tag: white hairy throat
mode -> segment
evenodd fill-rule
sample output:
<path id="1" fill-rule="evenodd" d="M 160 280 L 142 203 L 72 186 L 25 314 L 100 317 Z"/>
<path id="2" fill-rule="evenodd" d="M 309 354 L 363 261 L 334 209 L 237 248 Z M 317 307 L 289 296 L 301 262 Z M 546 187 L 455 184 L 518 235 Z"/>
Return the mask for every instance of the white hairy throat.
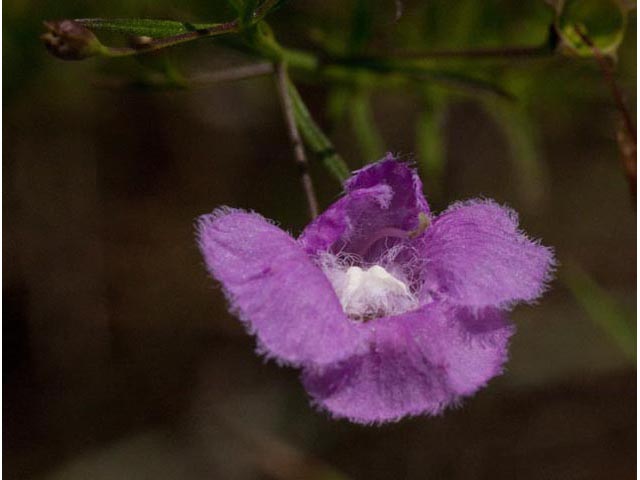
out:
<path id="1" fill-rule="evenodd" d="M 406 283 L 392 274 L 380 265 L 374 265 L 367 268 L 362 268 L 358 266 L 342 266 L 334 264 L 325 266 L 324 270 L 332 284 L 335 291 L 346 314 L 353 319 L 362 320 L 398 314 L 413 309 L 417 306 L 417 300 Z"/>

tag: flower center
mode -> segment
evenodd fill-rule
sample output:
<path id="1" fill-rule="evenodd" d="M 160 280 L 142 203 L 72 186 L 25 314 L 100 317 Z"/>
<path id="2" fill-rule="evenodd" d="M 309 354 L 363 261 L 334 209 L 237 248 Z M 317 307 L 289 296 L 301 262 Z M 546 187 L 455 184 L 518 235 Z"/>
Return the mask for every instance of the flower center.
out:
<path id="1" fill-rule="evenodd" d="M 417 306 L 417 300 L 405 283 L 394 276 L 378 264 L 366 269 L 356 266 L 351 266 L 344 270 L 329 276 L 331 280 L 344 310 L 347 315 L 358 320 L 364 320 L 402 313 Z"/>

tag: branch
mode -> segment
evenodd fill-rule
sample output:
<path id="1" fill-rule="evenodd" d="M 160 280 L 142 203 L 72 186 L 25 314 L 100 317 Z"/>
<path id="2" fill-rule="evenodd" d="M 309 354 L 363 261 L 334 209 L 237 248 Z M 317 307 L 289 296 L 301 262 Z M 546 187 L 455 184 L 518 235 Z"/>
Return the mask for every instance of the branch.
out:
<path id="1" fill-rule="evenodd" d="M 635 206 L 636 191 L 637 187 L 636 183 L 637 175 L 637 144 L 636 129 L 630 112 L 627 106 L 622 92 L 616 80 L 614 71 L 610 63 L 604 54 L 595 44 L 582 28 L 576 25 L 574 29 L 584 43 L 590 47 L 597 62 L 601 70 L 606 83 L 610 90 L 617 108 L 621 116 L 623 128 L 619 129 L 617 133 L 617 139 L 621 157 L 622 165 L 628 182 L 631 196 Z"/>
<path id="2" fill-rule="evenodd" d="M 423 59 L 479 59 L 502 58 L 508 59 L 519 58 L 532 58 L 548 56 L 555 52 L 547 42 L 542 46 L 534 46 L 485 48 L 462 50 L 448 50 L 448 49 L 417 52 L 411 52 L 401 51 L 393 52 L 393 57 L 400 58 Z"/>
<path id="3" fill-rule="evenodd" d="M 318 213 L 318 205 L 310 175 L 308 171 L 308 164 L 300 134 L 297 127 L 292 100 L 290 95 L 288 86 L 289 82 L 285 64 L 283 63 L 278 63 L 276 69 L 276 81 L 278 90 L 289 135 L 294 152 L 295 160 L 300 170 L 302 184 L 306 195 L 310 217 L 313 219 L 317 217 Z"/>
<path id="4" fill-rule="evenodd" d="M 200 74 L 192 76 L 190 80 L 188 80 L 189 85 L 198 86 L 204 86 L 210 84 L 247 79 L 270 74 L 274 72 L 274 66 L 270 63 L 259 63 L 257 64 L 249 65 L 232 68 L 220 71 Z"/>
<path id="5" fill-rule="evenodd" d="M 122 57 L 141 54 L 162 49 L 201 38 L 210 37 L 230 33 L 239 33 L 261 21 L 271 10 L 277 4 L 277 0 L 266 0 L 252 12 L 246 22 L 239 18 L 228 22 L 216 24 L 194 24 L 169 20 L 137 19 L 110 19 L 94 18 L 43 22 L 48 31 L 40 37 L 50 52 L 57 57 L 67 60 L 80 60 L 91 56 Z M 91 30 L 102 30 L 135 36 L 135 45 L 127 47 L 114 47 L 101 44 Z"/>
<path id="6" fill-rule="evenodd" d="M 450 59 L 480 60 L 493 59 L 512 59 L 516 58 L 527 59 L 531 59 L 553 55 L 556 51 L 558 43 L 558 35 L 553 27 L 549 29 L 547 37 L 544 42 L 538 45 L 528 46 L 513 46 L 484 48 L 462 49 L 458 50 L 448 49 L 425 51 L 392 51 L 390 55 L 394 58 L 415 59 L 413 60 Z"/>
<path id="7" fill-rule="evenodd" d="M 633 120 L 624 100 L 624 98 L 615 78 L 615 75 L 610 63 L 604 54 L 595 44 L 585 32 L 578 26 L 574 26 L 575 31 L 579 35 L 583 42 L 591 48 L 595 58 L 599 65 L 606 83 L 610 89 L 616 106 L 621 114 L 628 134 L 636 143 L 636 134 Z"/>
<path id="8" fill-rule="evenodd" d="M 270 74 L 274 72 L 273 64 L 269 63 L 259 63 L 240 66 L 218 71 L 196 74 L 190 77 L 181 78 L 179 83 L 163 74 L 157 73 L 149 75 L 142 79 L 131 80 L 131 79 L 119 77 L 102 77 L 97 79 L 92 82 L 97 87 L 114 90 L 133 88 L 170 89 L 201 88 L 216 84 L 253 78 Z"/>

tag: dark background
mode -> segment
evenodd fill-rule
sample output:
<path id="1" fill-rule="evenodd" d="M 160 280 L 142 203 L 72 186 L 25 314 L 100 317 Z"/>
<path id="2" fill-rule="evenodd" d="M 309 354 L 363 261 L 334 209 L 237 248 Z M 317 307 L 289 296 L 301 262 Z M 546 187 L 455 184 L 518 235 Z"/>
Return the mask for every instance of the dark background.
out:
<path id="1" fill-rule="evenodd" d="M 506 373 L 464 404 L 438 418 L 413 418 L 385 427 L 358 427 L 313 411 L 294 370 L 266 363 L 253 354 L 254 342 L 226 310 L 222 294 L 206 274 L 194 240 L 194 218 L 221 205 L 254 209 L 295 234 L 304 227 L 306 210 L 271 77 L 178 92 L 109 91 L 92 85 L 96 78 L 116 72 L 126 76 L 140 67 L 134 59 L 65 63 L 47 55 L 39 40 L 42 19 L 99 16 L 223 20 L 232 13 L 218 2 L 119 1 L 4 2 L 3 405 L 4 475 L 9 479 L 199 479 L 203 478 L 610 479 L 635 478 L 635 365 L 575 299 L 563 278 L 566 265 L 578 265 L 599 284 L 629 322 L 635 323 L 636 266 L 636 223 L 615 140 L 616 112 L 594 61 L 562 58 L 506 65 L 526 78 L 530 123 L 538 138 L 536 195 L 525 195 L 531 179 L 520 171 L 503 128 L 474 95 L 449 96 L 442 136 L 447 162 L 437 195 L 426 192 L 437 212 L 456 199 L 489 196 L 520 210 L 524 230 L 556 248 L 560 266 L 556 282 L 537 306 L 519 306 L 511 315 L 518 327 Z M 392 1 L 382 3 L 374 23 L 388 41 L 422 38 L 421 48 L 521 44 L 543 39 L 550 16 L 543 2 L 487 2 L 483 9 L 451 12 L 438 1 L 438 34 L 413 37 L 404 33 L 426 29 L 422 2 L 404 2 L 404 17 L 394 23 Z M 339 32 L 351 14 L 346 1 L 289 2 L 270 22 L 285 44 L 307 46 L 310 27 Z M 417 103 L 411 91 L 376 91 L 373 111 L 387 148 L 408 157 L 416 150 Z M 211 71 L 250 61 L 210 39 L 174 50 L 184 71 Z M 633 12 L 618 61 L 620 85 L 635 105 L 636 66 L 635 16 Z M 363 164 L 347 121 L 333 127 L 332 138 L 353 169 Z M 326 125 L 327 86 L 301 83 L 300 91 L 321 124 Z M 320 166 L 312 169 L 324 207 L 339 195 L 339 188 Z M 451 40 L 446 33 L 455 27 L 468 33 Z"/>

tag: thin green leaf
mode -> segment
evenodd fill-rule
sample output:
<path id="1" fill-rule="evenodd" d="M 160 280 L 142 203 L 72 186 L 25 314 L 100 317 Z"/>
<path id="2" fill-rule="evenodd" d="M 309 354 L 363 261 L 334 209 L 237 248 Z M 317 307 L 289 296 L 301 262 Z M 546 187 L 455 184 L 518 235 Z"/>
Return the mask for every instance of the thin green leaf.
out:
<path id="1" fill-rule="evenodd" d="M 99 31 L 103 31 L 135 36 L 145 36 L 153 38 L 158 38 L 178 35 L 212 28 L 221 25 L 212 23 L 193 23 L 168 20 L 142 19 L 107 19 L 95 18 L 93 19 L 80 19 L 74 20 L 79 24 L 92 30 Z"/>
<path id="2" fill-rule="evenodd" d="M 575 265 L 565 267 L 564 280 L 578 302 L 586 312 L 590 319 L 606 332 L 628 358 L 635 363 L 636 357 L 636 333 L 635 320 L 628 315 L 615 299 L 596 282 L 587 272 Z"/>
<path id="3" fill-rule="evenodd" d="M 326 111 L 331 125 L 331 129 L 334 129 L 342 121 L 346 114 L 350 96 L 350 89 L 343 86 L 336 86 L 330 90 L 327 99 Z"/>
<path id="4" fill-rule="evenodd" d="M 314 121 L 293 83 L 289 82 L 289 90 L 293 105 L 296 122 L 304 140 L 311 151 L 319 158 L 338 181 L 342 182 L 349 176 L 350 172 L 348 167 L 345 162 L 337 153 L 331 142 Z"/>

